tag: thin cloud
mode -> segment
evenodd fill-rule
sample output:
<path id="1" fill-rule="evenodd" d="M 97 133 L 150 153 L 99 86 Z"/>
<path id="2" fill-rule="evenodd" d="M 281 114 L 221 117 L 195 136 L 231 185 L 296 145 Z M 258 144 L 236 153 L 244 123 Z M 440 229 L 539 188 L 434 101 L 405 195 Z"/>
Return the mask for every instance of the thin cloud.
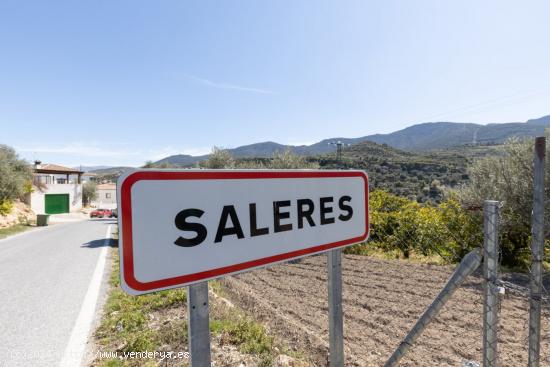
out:
<path id="1" fill-rule="evenodd" d="M 53 147 L 49 146 L 25 147 L 17 147 L 16 150 L 21 152 L 42 153 L 64 154 L 91 157 L 113 157 L 136 156 L 140 154 L 138 152 L 129 150 L 113 149 L 108 148 L 96 145 L 83 144 L 77 143 L 72 143 L 64 146 L 57 146 Z"/>
<path id="2" fill-rule="evenodd" d="M 21 146 L 14 148 L 26 159 L 32 161 L 38 159 L 45 161 L 43 162 L 62 164 L 69 166 L 98 166 L 102 165 L 113 166 L 141 166 L 145 162 L 150 160 L 155 161 L 165 158 L 172 155 L 185 154 L 196 156 L 210 153 L 211 147 L 189 147 L 181 149 L 170 146 L 163 147 L 156 149 L 140 149 L 118 148 L 110 147 L 103 144 L 88 144 L 76 142 L 72 142 L 65 145 L 57 146 L 38 145 L 34 147 L 26 146 Z"/>
<path id="3" fill-rule="evenodd" d="M 232 90 L 243 92 L 253 93 L 260 94 L 275 94 L 274 92 L 269 90 L 258 88 L 226 83 L 218 82 L 203 78 L 187 74 L 179 74 L 185 78 L 206 86 L 219 89 Z"/>

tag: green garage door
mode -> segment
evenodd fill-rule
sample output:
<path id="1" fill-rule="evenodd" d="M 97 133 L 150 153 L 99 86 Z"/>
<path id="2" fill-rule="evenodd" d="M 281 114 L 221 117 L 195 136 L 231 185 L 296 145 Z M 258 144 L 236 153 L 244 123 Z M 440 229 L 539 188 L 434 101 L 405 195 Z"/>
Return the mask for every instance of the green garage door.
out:
<path id="1" fill-rule="evenodd" d="M 45 212 L 48 214 L 69 213 L 69 194 L 45 194 Z"/>

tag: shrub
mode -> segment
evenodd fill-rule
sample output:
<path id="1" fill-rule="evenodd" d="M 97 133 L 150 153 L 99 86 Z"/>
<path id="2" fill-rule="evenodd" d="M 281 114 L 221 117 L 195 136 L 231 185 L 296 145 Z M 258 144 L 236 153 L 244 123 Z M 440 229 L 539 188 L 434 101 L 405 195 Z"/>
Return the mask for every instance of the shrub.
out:
<path id="1" fill-rule="evenodd" d="M 455 262 L 460 260 L 469 250 L 482 244 L 481 227 L 477 218 L 472 216 L 462 208 L 455 197 L 451 197 L 438 205 L 424 204 L 380 190 L 374 190 L 369 197 L 371 230 L 369 243 L 387 252 L 400 251 L 406 259 L 414 252 L 423 255 L 439 255 L 448 262 Z M 356 248 L 349 251 L 355 253 L 362 253 L 361 249 Z"/>
<path id="2" fill-rule="evenodd" d="M 4 206 L 4 210 L 6 210 L 12 201 L 23 197 L 25 193 L 27 193 L 28 182 L 32 180 L 32 171 L 30 165 L 25 161 L 19 158 L 14 149 L 5 145 L 0 145 L 0 203 Z"/>
<path id="3" fill-rule="evenodd" d="M 500 201 L 502 204 L 500 228 L 501 238 L 502 264 L 510 266 L 523 265 L 528 260 L 529 252 L 531 219 L 533 188 L 533 159 L 534 143 L 533 139 L 525 140 L 511 139 L 504 146 L 504 154 L 482 158 L 474 162 L 468 169 L 469 181 L 458 192 L 461 203 L 468 207 L 479 209 L 483 206 L 483 202 L 487 199 Z M 550 191 L 547 186 L 550 179 L 550 159 L 547 158 L 546 176 L 546 201 L 545 227 L 549 229 L 550 219 Z M 547 145 L 547 157 L 549 152 Z"/>
<path id="4" fill-rule="evenodd" d="M 84 205 L 88 205 L 94 200 L 97 198 L 97 184 L 94 182 L 90 181 L 85 183 L 84 184 L 82 188 L 82 195 L 83 203 Z"/>
<path id="5" fill-rule="evenodd" d="M 213 149 L 209 156 L 207 160 L 200 162 L 200 167 L 205 168 L 211 169 L 215 169 L 234 168 L 235 162 L 231 154 L 228 150 L 217 147 L 213 147 Z"/>
<path id="6" fill-rule="evenodd" d="M 6 199 L 2 201 L 0 201 L 0 215 L 6 216 L 7 215 L 12 211 L 13 207 L 13 202 L 10 200 Z"/>
<path id="7" fill-rule="evenodd" d="M 314 169 L 319 168 L 318 163 L 306 161 L 308 160 L 305 157 L 294 154 L 290 149 L 286 149 L 286 150 L 282 152 L 278 152 L 274 153 L 271 160 L 268 165 L 268 168 L 275 169 Z"/>

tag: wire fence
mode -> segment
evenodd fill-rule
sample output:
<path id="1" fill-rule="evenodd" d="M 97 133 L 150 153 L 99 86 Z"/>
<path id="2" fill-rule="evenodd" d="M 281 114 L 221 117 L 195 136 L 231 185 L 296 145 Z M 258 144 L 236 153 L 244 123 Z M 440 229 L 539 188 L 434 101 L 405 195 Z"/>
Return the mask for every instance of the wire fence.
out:
<path id="1" fill-rule="evenodd" d="M 548 291 L 548 287 L 550 284 L 550 273 L 546 272 L 543 276 L 543 281 L 539 283 L 539 284 L 542 289 L 541 295 L 534 295 L 527 291 L 524 296 L 530 300 L 540 301 L 541 308 L 540 306 L 541 313 L 539 331 L 533 328 L 527 320 L 524 326 L 525 332 L 527 336 L 524 341 L 524 349 L 533 357 L 530 361 L 530 366 L 550 366 L 550 294 Z M 540 349 L 530 343 L 529 337 L 535 333 L 540 333 Z M 530 281 L 536 282 L 532 273 L 529 273 Z"/>
<path id="2" fill-rule="evenodd" d="M 487 366 L 528 365 L 529 367 L 550 366 L 550 296 L 548 290 L 550 286 L 550 271 L 544 271 L 545 224 L 546 220 L 544 206 L 546 200 L 545 179 L 546 172 L 545 153 L 545 138 L 536 138 L 534 160 L 534 175 L 523 179 L 533 179 L 532 189 L 533 193 L 533 208 L 531 221 L 532 231 L 528 239 L 531 247 L 523 252 L 531 255 L 531 265 L 525 269 L 523 274 L 519 273 L 500 272 L 503 254 L 499 244 L 507 239 L 498 230 L 507 224 L 499 212 L 503 203 L 486 201 L 483 210 L 484 217 L 483 226 L 483 272 L 477 276 L 481 277 L 483 288 L 480 292 L 480 298 L 473 301 L 476 307 L 482 306 L 483 322 L 477 326 L 483 325 L 481 356 L 477 355 L 472 359 L 465 358 L 462 363 L 466 366 Z M 475 230 L 476 223 L 472 223 L 473 231 L 457 231 L 457 218 L 440 222 L 436 232 L 427 231 L 429 239 L 428 246 L 418 246 L 418 230 L 422 231 L 422 221 L 416 221 L 416 225 L 402 231 L 401 236 L 394 236 L 395 226 L 404 227 L 402 222 L 395 222 L 386 227 L 375 224 L 374 228 L 379 230 L 372 239 L 375 245 L 382 241 L 391 241 L 396 238 L 404 243 L 393 245 L 403 250 L 416 246 L 415 250 L 422 250 L 440 255 L 444 259 L 460 259 L 466 250 L 479 243 L 479 232 Z M 463 348 L 454 347 L 456 354 L 468 357 Z M 409 343 L 410 333 L 401 343 Z M 460 222 L 463 230 L 467 227 L 464 222 Z M 463 341 L 472 339 L 465 336 Z M 415 325 L 411 333 L 419 326 Z M 451 329 L 453 325 L 445 325 Z"/>
<path id="3" fill-rule="evenodd" d="M 371 237 L 366 246 L 384 247 L 380 242 L 393 242 L 395 248 L 411 250 L 410 257 L 416 252 L 438 255 L 424 259 L 429 263 L 421 265 L 402 263 L 398 265 L 413 283 L 404 288 L 396 284 L 392 285 L 398 294 L 396 307 L 407 314 L 406 321 L 400 319 L 401 325 L 392 328 L 400 330 L 394 334 L 391 341 L 387 340 L 388 332 L 387 328 L 380 328 L 377 333 L 370 335 L 370 330 L 365 330 L 365 338 L 372 337 L 376 340 L 386 340 L 386 346 L 406 347 L 399 359 L 394 356 L 402 353 L 398 350 L 390 350 L 388 354 L 375 363 L 365 365 L 377 365 L 396 366 L 457 365 L 471 367 L 482 366 L 484 351 L 483 314 L 499 308 L 500 291 L 497 273 L 492 276 L 492 285 L 488 289 L 494 297 L 494 303 L 488 306 L 489 310 L 484 310 L 485 303 L 484 296 L 485 277 L 481 267 L 466 276 L 463 283 L 455 278 L 457 272 L 465 272 L 459 268 L 452 272 L 453 265 L 443 268 L 431 266 L 431 262 L 438 263 L 438 258 L 451 263 L 461 258 L 473 248 L 483 253 L 483 234 L 482 221 L 470 224 L 449 220 L 436 222 L 435 228 L 429 228 L 431 221 L 427 217 L 424 223 L 420 220 L 408 228 L 398 229 L 402 232 L 396 235 L 395 226 L 403 223 L 395 224 L 390 219 L 388 227 L 375 225 L 371 229 Z M 497 355 L 497 318 L 495 318 L 489 329 L 494 331 L 495 336 L 488 346 L 494 350 L 493 355 Z M 491 228 L 498 228 L 499 215 L 492 215 L 490 224 Z M 492 258 L 496 265 L 499 261 L 499 255 L 496 251 L 494 255 L 484 254 L 485 259 Z M 446 286 L 450 283 L 460 287 L 449 292 Z M 458 226 L 467 227 L 467 231 L 459 231 Z M 430 310 L 436 304 L 439 312 Z M 496 250 L 498 241 L 495 237 L 493 241 Z M 382 231 L 373 236 L 372 230 Z M 479 213 L 484 211 L 480 208 L 475 208 Z M 418 241 L 422 242 L 423 246 L 418 246 Z M 386 303 L 385 307 L 395 307 Z M 418 317 L 417 325 L 412 325 Z M 471 230 L 478 224 L 477 230 Z M 385 360 L 392 354 L 391 360 Z M 382 308 L 381 313 L 388 312 Z"/>
<path id="4" fill-rule="evenodd" d="M 502 251 L 499 245 L 503 236 L 498 229 L 505 224 L 498 211 L 503 203 L 487 202 L 484 208 L 484 232 L 483 251 L 483 266 L 470 276 L 448 303 L 429 325 L 425 325 L 424 335 L 419 338 L 418 342 L 407 346 L 409 355 L 403 357 L 402 365 L 415 365 L 442 364 L 457 365 L 458 360 L 464 366 L 550 366 L 550 274 L 550 270 L 542 273 L 542 281 L 538 282 L 530 267 L 521 272 L 501 271 L 502 263 Z M 533 341 L 529 343 L 534 331 L 530 324 L 530 304 L 533 299 L 540 300 L 540 352 L 533 352 Z M 418 307 L 402 302 L 401 306 L 420 317 L 422 313 L 418 313 Z M 449 233 L 444 232 L 439 241 L 450 241 Z M 413 290 L 418 293 L 425 291 L 419 284 Z M 540 294 L 531 292 L 533 284 L 540 290 Z M 437 340 L 445 340 L 452 344 L 438 345 Z M 440 243 L 435 242 L 433 250 L 437 254 Z M 464 239 L 464 234 L 457 234 L 456 241 Z M 442 282 L 435 290 L 442 290 Z M 461 256 L 457 251 L 450 256 Z M 401 331 L 401 336 L 405 338 L 406 332 Z M 414 238 L 415 234 L 411 233 L 410 238 Z M 401 343 L 407 343 L 406 337 Z M 432 291 L 431 298 L 436 296 Z M 423 311 L 428 307 L 425 303 Z M 534 261 L 540 259 L 534 256 Z"/>

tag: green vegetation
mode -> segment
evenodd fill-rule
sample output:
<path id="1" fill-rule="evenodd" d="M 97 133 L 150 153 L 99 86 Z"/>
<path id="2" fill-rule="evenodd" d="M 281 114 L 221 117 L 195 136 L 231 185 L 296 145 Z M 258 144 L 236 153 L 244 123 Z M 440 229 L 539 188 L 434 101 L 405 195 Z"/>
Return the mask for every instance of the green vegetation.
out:
<path id="1" fill-rule="evenodd" d="M 149 160 L 141 167 L 144 168 L 159 168 L 163 169 L 170 168 L 179 168 L 178 166 L 168 162 L 154 162 Z"/>
<path id="2" fill-rule="evenodd" d="M 383 144 L 378 144 L 370 142 L 363 142 L 344 148 L 341 162 L 337 162 L 335 153 L 312 158 L 318 162 L 321 168 L 332 169 L 340 168 L 347 169 L 361 169 L 367 171 L 369 175 L 369 184 L 371 190 L 381 189 L 406 198 L 423 203 L 427 202 L 436 203 L 442 201 L 447 191 L 457 187 L 468 179 L 466 168 L 469 161 L 468 157 L 454 152 L 422 153 L 407 152 L 395 149 Z"/>
<path id="3" fill-rule="evenodd" d="M 13 201 L 5 199 L 6 200 L 0 201 L 0 215 L 6 215 L 12 212 L 14 206 Z"/>
<path id="4" fill-rule="evenodd" d="M 266 163 L 266 168 L 275 169 L 319 169 L 319 163 L 309 160 L 305 157 L 294 154 L 291 150 L 288 149 L 282 152 L 278 152 L 274 153 L 270 160 Z"/>
<path id="5" fill-rule="evenodd" d="M 232 156 L 229 151 L 214 147 L 212 152 L 206 160 L 199 163 L 199 167 L 213 169 L 314 169 L 319 168 L 318 163 L 306 157 L 300 156 L 293 153 L 288 149 L 283 151 L 274 153 L 270 158 L 243 158 L 237 159 Z"/>
<path id="6" fill-rule="evenodd" d="M 469 249 L 482 245 L 482 202 L 487 199 L 497 200 L 503 203 L 500 223 L 502 262 L 504 266 L 517 269 L 526 266 L 530 261 L 531 221 L 533 182 L 533 140 L 511 139 L 503 145 L 488 148 L 494 153 L 486 155 L 473 152 L 470 157 L 462 156 L 464 162 L 469 162 L 467 167 L 460 164 L 460 156 L 454 151 L 446 151 L 421 155 L 411 155 L 412 161 L 406 161 L 406 153 L 376 145 L 369 144 L 351 149 L 344 157 L 342 164 L 347 167 L 361 166 L 361 156 L 367 149 L 375 158 L 366 161 L 365 166 L 374 170 L 375 174 L 391 160 L 390 176 L 413 164 L 422 164 L 438 171 L 438 165 L 449 164 L 447 171 L 440 170 L 452 175 L 437 181 L 437 185 L 465 170 L 462 185 L 450 185 L 442 190 L 432 190 L 433 184 L 425 197 L 404 197 L 402 192 L 403 182 L 411 182 L 410 177 L 403 175 L 400 184 L 388 177 L 383 176 L 386 185 L 393 185 L 393 190 L 384 191 L 373 189 L 370 199 L 371 213 L 371 233 L 369 245 L 374 245 L 374 251 L 381 250 L 389 254 L 399 254 L 407 258 L 412 254 L 426 256 L 438 255 L 447 262 L 458 261 Z M 346 252 L 363 254 L 372 253 L 373 249 L 359 244 Z M 546 205 L 546 227 L 550 224 L 550 207 Z M 548 182 L 550 182 L 550 159 L 546 169 Z M 546 190 L 547 201 L 550 201 L 550 190 Z M 369 171 L 371 181 L 374 175 Z M 434 162 L 438 156 L 440 163 Z M 431 172 L 426 168 L 422 172 Z"/>
<path id="7" fill-rule="evenodd" d="M 299 168 L 346 169 L 361 169 L 368 172 L 371 194 L 371 239 L 368 246 L 360 245 L 347 250 L 352 253 L 370 254 L 380 252 L 407 257 L 421 256 L 430 257 L 436 256 L 447 262 L 458 261 L 471 247 L 482 245 L 481 226 L 481 208 L 485 198 L 503 201 L 501 224 L 502 265 L 510 267 L 524 266 L 531 256 L 529 251 L 532 202 L 532 181 L 533 139 L 523 140 L 512 139 L 502 144 L 466 145 L 424 152 L 406 152 L 381 144 L 363 142 L 344 148 L 341 161 L 337 161 L 335 153 L 311 157 L 296 155 L 290 149 L 266 158 L 235 158 L 226 150 L 215 148 L 207 160 L 200 163 L 203 168 L 261 168 L 294 169 Z M 546 225 L 550 224 L 550 205 L 546 205 Z M 550 159 L 548 159 L 547 178 L 550 183 Z M 547 190 L 547 200 L 550 201 L 550 190 Z"/>
<path id="8" fill-rule="evenodd" d="M 97 198 L 97 183 L 92 181 L 91 181 L 84 183 L 82 187 L 82 197 L 83 205 L 88 205 L 94 200 Z"/>
<path id="9" fill-rule="evenodd" d="M 121 290 L 119 280 L 119 262 L 117 255 L 110 280 L 111 290 L 104 308 L 105 315 L 96 333 L 96 337 L 102 346 L 111 346 L 116 345 L 116 351 L 123 352 L 154 350 L 159 347 L 166 332 L 165 327 L 155 331 L 149 327 L 149 313 L 170 307 L 183 307 L 186 303 L 186 294 L 185 290 L 164 291 L 138 297 L 131 297 Z"/>
<path id="10" fill-rule="evenodd" d="M 531 220 L 533 188 L 533 166 L 534 144 L 533 139 L 523 140 L 511 139 L 503 147 L 503 154 L 485 157 L 476 161 L 469 167 L 468 172 L 470 179 L 459 192 L 460 199 L 464 206 L 480 210 L 485 199 L 497 200 L 503 203 L 500 226 L 502 259 L 503 265 L 514 267 L 529 264 L 530 254 L 529 246 L 531 239 Z M 550 181 L 550 159 L 547 158 L 546 177 L 546 202 L 550 201 L 550 193 L 548 189 Z M 546 204 L 545 223 L 547 229 L 550 222 L 550 207 Z M 550 146 L 547 146 L 546 157 L 550 152 Z"/>
<path id="11" fill-rule="evenodd" d="M 273 337 L 269 336 L 266 331 L 264 326 L 250 318 L 243 315 L 234 309 L 233 312 L 226 314 L 223 319 L 213 319 L 210 323 L 210 329 L 213 335 L 221 335 L 225 343 L 236 345 L 241 353 L 246 354 L 252 354 L 258 356 L 260 360 L 259 365 L 268 367 L 272 365 L 273 360 L 276 356 L 274 341 Z"/>
<path id="12" fill-rule="evenodd" d="M 29 164 L 25 161 L 19 158 L 13 148 L 5 145 L 0 145 L 0 215 L 6 215 L 10 213 L 13 207 L 12 204 L 14 200 L 22 198 L 25 194 L 29 192 L 29 184 L 32 180 L 32 172 Z"/>
<path id="13" fill-rule="evenodd" d="M 117 182 L 118 177 L 129 170 L 133 169 L 133 167 L 126 167 L 123 166 L 119 167 L 114 167 L 92 170 L 88 172 L 96 175 L 92 179 L 95 183 L 107 182 Z"/>
<path id="14" fill-rule="evenodd" d="M 199 166 L 203 168 L 213 169 L 234 168 L 235 166 L 235 161 L 231 154 L 227 150 L 217 147 L 213 147 L 213 149 L 207 160 L 200 162 Z"/>
<path id="15" fill-rule="evenodd" d="M 17 224 L 12 226 L 4 228 L 0 228 L 0 239 L 6 238 L 6 237 L 34 228 L 28 224 Z"/>
<path id="16" fill-rule="evenodd" d="M 188 327 L 185 318 L 187 295 L 184 289 L 168 290 L 140 296 L 129 296 L 121 290 L 119 280 L 119 268 L 118 253 L 115 259 L 110 280 L 111 289 L 104 307 L 104 315 L 100 325 L 95 334 L 99 346 L 102 351 L 114 351 L 125 353 L 145 351 L 182 351 L 187 350 Z M 234 345 L 241 353 L 254 355 L 258 358 L 260 366 L 271 366 L 279 350 L 287 350 L 275 343 L 273 337 L 268 335 L 265 327 L 237 309 L 223 304 L 211 303 L 210 328 L 213 338 L 221 338 L 222 343 Z M 156 366 L 158 361 L 145 361 L 141 359 L 97 359 L 93 365 L 98 366 L 140 366 L 147 365 Z M 209 284 L 216 294 L 223 294 L 223 286 L 218 282 L 212 280 Z"/>
<path id="17" fill-rule="evenodd" d="M 438 256 L 445 262 L 457 262 L 471 249 L 479 246 L 482 242 L 482 235 L 479 220 L 462 209 L 457 199 L 452 197 L 439 204 L 421 204 L 415 201 L 400 197 L 382 190 L 375 190 L 370 195 L 369 203 L 370 207 L 370 238 L 367 244 L 356 245 L 346 249 L 346 253 L 359 254 L 369 254 L 373 247 L 388 253 L 402 254 L 404 258 L 409 258 L 413 254 L 428 257 Z"/>

